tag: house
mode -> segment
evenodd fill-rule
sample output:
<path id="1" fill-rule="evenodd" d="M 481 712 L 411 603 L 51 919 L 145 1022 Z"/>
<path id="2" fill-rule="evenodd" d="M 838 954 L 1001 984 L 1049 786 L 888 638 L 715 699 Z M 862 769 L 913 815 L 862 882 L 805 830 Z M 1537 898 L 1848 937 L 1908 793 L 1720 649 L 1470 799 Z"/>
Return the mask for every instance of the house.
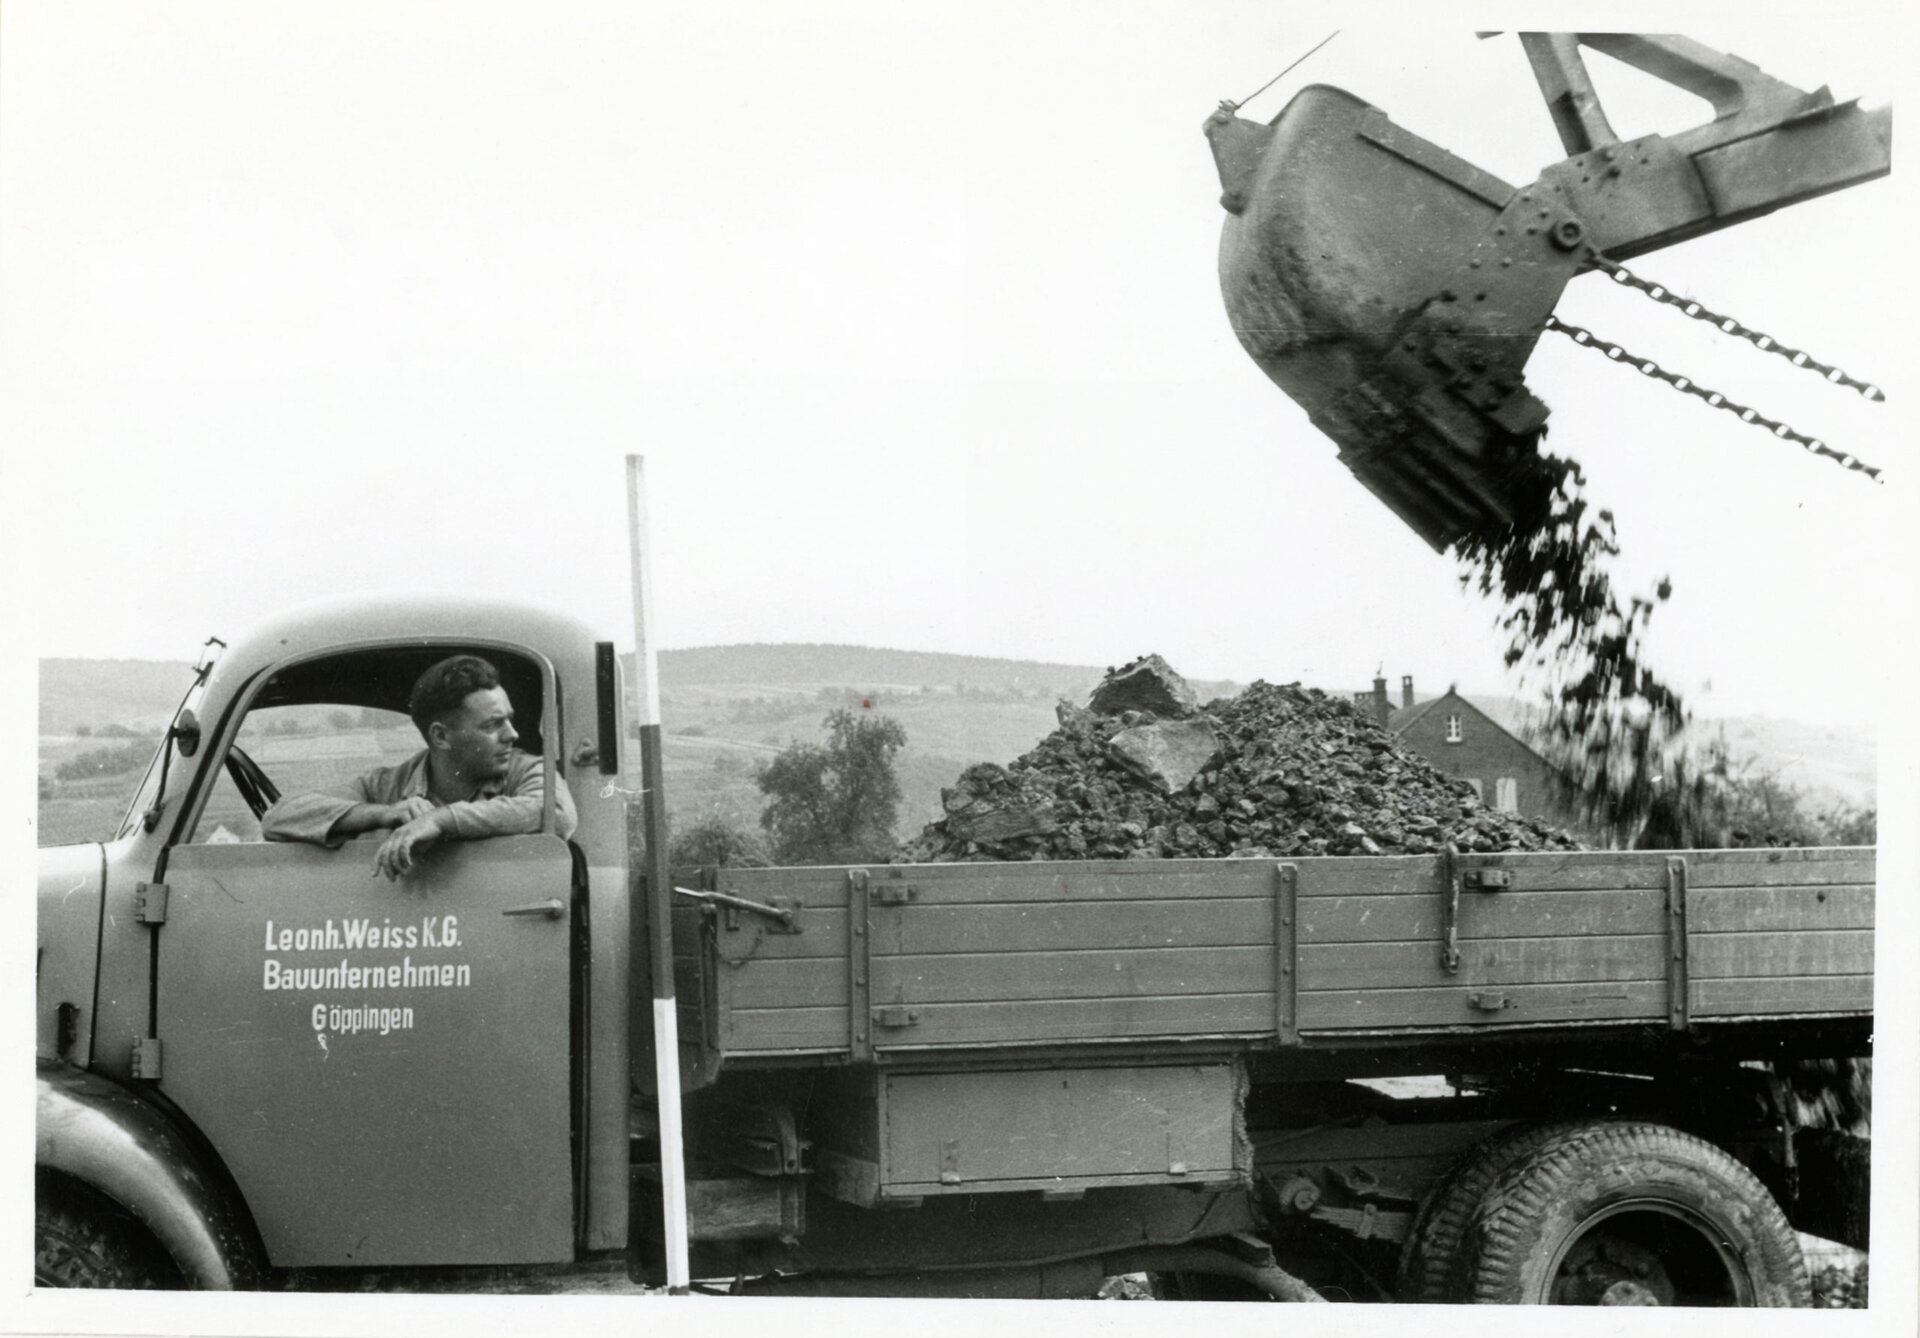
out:
<path id="1" fill-rule="evenodd" d="M 1372 694 L 1355 694 L 1356 705 L 1396 735 L 1402 746 L 1426 759 L 1442 773 L 1468 781 L 1483 802 L 1496 809 L 1552 822 L 1564 821 L 1565 815 L 1558 802 L 1554 771 L 1542 756 L 1451 687 L 1445 694 L 1416 704 L 1411 676 L 1402 676 L 1399 706 L 1395 707 L 1387 694 L 1387 679 L 1376 675 Z"/>

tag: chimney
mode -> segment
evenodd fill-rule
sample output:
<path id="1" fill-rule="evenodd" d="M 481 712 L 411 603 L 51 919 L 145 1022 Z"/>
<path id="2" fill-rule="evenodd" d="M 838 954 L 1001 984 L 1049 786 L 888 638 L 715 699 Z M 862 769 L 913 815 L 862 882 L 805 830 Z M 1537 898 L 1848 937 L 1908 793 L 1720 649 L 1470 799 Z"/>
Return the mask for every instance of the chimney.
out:
<path id="1" fill-rule="evenodd" d="M 1373 685 L 1373 709 L 1376 722 L 1384 727 L 1387 723 L 1391 712 L 1387 691 L 1387 681 L 1381 672 L 1377 670 Z"/>
<path id="2" fill-rule="evenodd" d="M 1413 680 L 1411 675 L 1403 675 L 1401 682 L 1402 709 L 1410 709 L 1414 704 L 1414 697 Z"/>

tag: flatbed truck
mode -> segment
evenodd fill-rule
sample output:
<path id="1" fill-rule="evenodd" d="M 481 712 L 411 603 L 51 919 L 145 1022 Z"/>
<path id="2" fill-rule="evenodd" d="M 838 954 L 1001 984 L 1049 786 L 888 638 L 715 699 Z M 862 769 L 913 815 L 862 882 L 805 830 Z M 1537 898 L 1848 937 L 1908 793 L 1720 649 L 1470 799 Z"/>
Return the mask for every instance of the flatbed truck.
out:
<path id="1" fill-rule="evenodd" d="M 1846 1064 L 1872 1051 L 1875 851 L 1858 848 L 920 865 L 675 871 L 670 914 L 689 1246 L 696 1285 L 753 1294 L 1089 1296 L 1111 1275 L 1147 1273 L 1163 1297 L 1712 1305 L 1806 1305 L 1809 1285 L 1793 1228 L 1866 1246 L 1866 1145 L 1845 1131 L 1800 1128 L 1782 1073 L 1803 1060 Z M 628 714 L 614 646 L 571 618 L 499 602 L 355 601 L 287 613 L 205 660 L 113 840 L 40 852 L 37 1003 L 36 1282 L 41 1285 L 291 1289 L 497 1287 L 502 1279 L 663 1278 L 662 1127 L 649 1007 L 660 990 L 634 932 L 650 889 L 629 837 Z M 525 748 L 570 786 L 579 826 L 558 836 L 550 788 L 541 833 L 437 845 L 398 883 L 375 877 L 367 838 L 336 849 L 261 841 L 259 817 L 280 791 L 321 787 L 419 747 L 402 712 L 418 672 L 455 652 L 497 664 Z"/>

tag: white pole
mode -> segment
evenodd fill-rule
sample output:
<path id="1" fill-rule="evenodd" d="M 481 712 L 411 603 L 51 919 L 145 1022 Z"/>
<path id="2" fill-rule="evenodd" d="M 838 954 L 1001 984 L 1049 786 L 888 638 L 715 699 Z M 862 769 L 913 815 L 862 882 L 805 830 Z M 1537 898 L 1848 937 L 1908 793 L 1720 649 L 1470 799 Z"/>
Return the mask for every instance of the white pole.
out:
<path id="1" fill-rule="evenodd" d="M 640 737 L 647 894 L 645 907 L 630 906 L 634 946 L 630 959 L 636 972 L 642 960 L 650 962 L 667 1278 L 670 1293 L 690 1292 L 689 1239 L 671 925 L 671 890 L 669 874 L 657 663 L 651 625 L 652 599 L 648 527 L 643 457 L 626 456 L 636 660 L 642 714 Z"/>

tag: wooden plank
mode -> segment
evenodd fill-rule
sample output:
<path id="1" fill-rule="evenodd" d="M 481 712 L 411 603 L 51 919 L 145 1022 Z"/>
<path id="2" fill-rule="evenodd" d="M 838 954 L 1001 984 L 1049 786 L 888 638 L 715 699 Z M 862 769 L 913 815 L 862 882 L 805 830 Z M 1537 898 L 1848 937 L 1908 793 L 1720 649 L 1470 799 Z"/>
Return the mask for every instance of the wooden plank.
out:
<path id="1" fill-rule="evenodd" d="M 1466 896 L 1507 896 L 1519 892 L 1572 891 L 1664 887 L 1664 857 L 1653 852 L 1590 852 L 1547 854 L 1481 854 L 1461 852 L 1461 869 L 1498 868 L 1511 874 L 1512 888 L 1496 893 L 1468 892 Z M 1441 885 L 1440 860 L 1436 855 L 1368 858 L 1327 858 L 1300 860 L 1301 898 L 1438 894 Z"/>
<path id="2" fill-rule="evenodd" d="M 1656 887 L 1629 890 L 1589 891 L 1462 893 L 1460 922 L 1461 938 L 1505 936 L 1539 937 L 1661 932 L 1664 913 L 1664 880 Z M 1437 889 L 1423 895 L 1375 897 L 1363 896 L 1302 900 L 1299 909 L 1301 945 L 1424 939 L 1437 945 L 1441 937 L 1443 907 Z"/>
<path id="3" fill-rule="evenodd" d="M 1260 900 L 1270 899 L 1272 860 L 1226 860 L 1203 862 L 1195 869 L 1189 861 L 1176 862 L 1183 867 L 1165 868 L 1169 861 L 1130 861 L 1124 869 L 1052 864 L 962 864 L 942 867 L 938 876 L 921 872 L 903 881 L 914 890 L 909 909 L 956 906 L 1083 902 L 1109 904 L 1138 900 L 1151 901 L 1246 898 Z M 875 881 L 875 893 L 888 884 Z"/>
<path id="4" fill-rule="evenodd" d="M 1472 1008 L 1468 996 L 1489 987 L 1463 983 L 1446 987 L 1302 991 L 1298 1004 L 1302 1036 L 1324 1031 L 1405 1027 L 1412 1031 L 1449 1026 L 1600 1020 L 1665 1020 L 1666 992 L 1664 976 L 1659 982 L 1633 981 L 1496 986 L 1493 990 L 1510 998 L 1513 1006 L 1492 1013 Z"/>
<path id="5" fill-rule="evenodd" d="M 848 967 L 843 958 L 758 959 L 736 969 L 723 965 L 719 968 L 723 1004 L 732 1008 L 838 1006 L 844 1014 L 848 998 Z"/>
<path id="6" fill-rule="evenodd" d="M 1208 995 L 1272 991 L 1273 963 L 1271 944 L 1244 947 L 1164 948 L 1110 951 L 1061 951 L 951 954 L 886 958 L 875 962 L 875 1000 L 913 1005 L 944 1002 L 1029 1001 L 1052 999 L 1118 999 L 1146 995 Z"/>
<path id="7" fill-rule="evenodd" d="M 1872 929 L 1875 922 L 1875 887 L 1871 884 L 1825 884 L 1804 886 L 1690 888 L 1690 922 L 1695 935 L 1732 931 L 1831 929 Z"/>
<path id="8" fill-rule="evenodd" d="M 1836 976 L 1814 977 L 1741 977 L 1694 981 L 1693 1013 L 1696 1019 L 1709 1016 L 1789 1016 L 1798 1014 L 1835 1012 L 1871 1015 L 1873 1008 L 1873 979 L 1870 975 Z"/>
<path id="9" fill-rule="evenodd" d="M 1875 939 L 1872 930 L 1836 930 L 1828 931 L 1725 933 L 1694 937 L 1690 944 L 1691 973 L 1696 982 L 1710 978 L 1872 975 Z"/>
<path id="10" fill-rule="evenodd" d="M 1460 972 L 1447 974 L 1440 966 L 1437 941 L 1326 945 L 1302 948 L 1300 966 L 1302 990 L 1401 988 L 1425 985 L 1567 983 L 1602 981 L 1650 981 L 1666 979 L 1665 938 L 1657 934 L 1462 940 Z"/>
<path id="11" fill-rule="evenodd" d="M 1872 884 L 1875 880 L 1876 857 L 1872 848 L 1811 849 L 1682 852 L 1689 863 L 1689 891 L 1712 887 L 1803 886 L 1842 884 Z"/>
<path id="12" fill-rule="evenodd" d="M 1242 1035 L 1263 1040 L 1272 1038 L 1273 1001 L 1271 991 L 1247 994 L 1143 996 L 1087 1000 L 1046 1000 L 927 1004 L 918 1006 L 919 1019 L 913 1027 L 882 1035 L 878 1048 L 894 1051 L 931 1046 Z"/>
<path id="13" fill-rule="evenodd" d="M 1097 949 L 1243 945 L 1272 939 L 1272 893 L 1261 899 L 1194 898 L 1062 903 L 1028 902 L 1009 905 L 919 905 L 875 910 L 875 915 L 894 917 L 898 935 L 878 940 L 909 954 L 975 951 Z"/>
<path id="14" fill-rule="evenodd" d="M 725 1048 L 729 1055 L 776 1052 L 791 1048 L 844 1053 L 847 1047 L 846 1012 L 843 1002 L 839 1007 L 788 1006 L 767 1008 L 735 1008 L 729 1012 L 730 1032 Z"/>

